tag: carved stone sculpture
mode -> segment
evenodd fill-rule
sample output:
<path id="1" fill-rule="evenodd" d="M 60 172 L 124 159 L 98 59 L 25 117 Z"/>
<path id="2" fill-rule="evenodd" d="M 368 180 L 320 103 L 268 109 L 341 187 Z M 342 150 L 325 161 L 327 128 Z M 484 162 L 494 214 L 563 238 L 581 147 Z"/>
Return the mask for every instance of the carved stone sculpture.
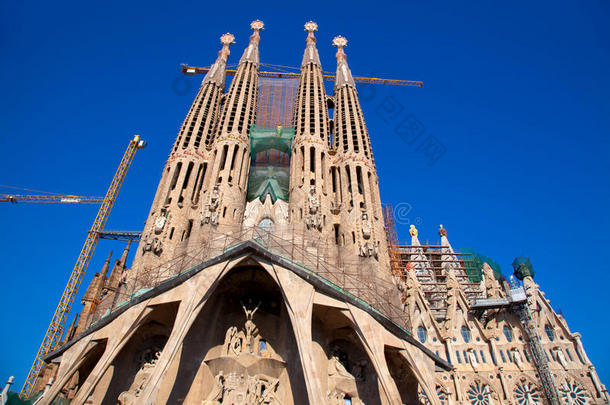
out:
<path id="1" fill-rule="evenodd" d="M 321 230 L 322 224 L 320 212 L 320 202 L 316 194 L 315 186 L 311 185 L 307 201 L 307 212 L 306 225 L 308 229 L 314 229 Z"/>
<path id="2" fill-rule="evenodd" d="M 219 214 L 218 210 L 220 206 L 221 196 L 219 192 L 218 185 L 216 185 L 211 191 L 208 204 L 205 205 L 202 215 L 201 220 L 201 224 L 207 224 L 218 225 L 218 220 Z"/>
<path id="3" fill-rule="evenodd" d="M 148 238 L 142 248 L 144 252 L 152 251 L 154 254 L 159 255 L 162 251 L 162 241 L 155 237 L 156 238 Z"/>
<path id="4" fill-rule="evenodd" d="M 137 399 L 140 395 L 146 383 L 150 377 L 161 353 L 162 352 L 156 351 L 153 358 L 148 361 L 143 363 L 137 373 L 129 390 L 121 393 L 118 398 L 118 403 L 121 405 L 133 405 L 139 402 Z M 145 358 L 150 351 L 147 351 L 143 355 Z"/>
<path id="5" fill-rule="evenodd" d="M 155 219 L 154 226 L 154 233 L 156 234 L 160 234 L 163 230 L 167 222 L 169 217 L 169 213 L 164 209 L 162 209 L 161 214 Z"/>
<path id="6" fill-rule="evenodd" d="M 362 234 L 364 239 L 369 239 L 371 236 L 371 232 L 372 228 L 371 223 L 366 212 L 362 212 Z"/>
<path id="7" fill-rule="evenodd" d="M 379 250 L 379 242 L 374 242 L 368 241 L 361 245 L 360 244 L 359 252 L 359 256 L 364 257 L 373 257 L 377 259 L 378 258 Z"/>
<path id="8" fill-rule="evenodd" d="M 277 392 L 279 387 L 279 379 L 260 373 L 253 376 L 238 375 L 235 373 L 231 373 L 225 376 L 221 370 L 215 377 L 215 381 L 214 386 L 206 399 L 202 401 L 202 405 L 218 405 L 222 404 L 235 405 L 239 404 L 258 405 L 278 405 L 281 403 L 277 396 Z"/>

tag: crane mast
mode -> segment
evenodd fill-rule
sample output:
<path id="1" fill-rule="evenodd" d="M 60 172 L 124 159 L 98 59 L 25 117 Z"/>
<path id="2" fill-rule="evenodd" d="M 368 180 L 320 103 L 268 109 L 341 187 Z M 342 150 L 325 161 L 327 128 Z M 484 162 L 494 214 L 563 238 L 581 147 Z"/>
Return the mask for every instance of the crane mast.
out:
<path id="1" fill-rule="evenodd" d="M 20 394 L 21 399 L 29 399 L 44 363 L 43 358 L 56 347 L 62 336 L 65 323 L 99 238 L 99 232 L 103 229 L 117 197 L 118 193 L 137 150 L 142 148 L 147 144 L 136 135 L 130 141 L 114 176 L 91 228 L 86 239 L 51 321 Z"/>

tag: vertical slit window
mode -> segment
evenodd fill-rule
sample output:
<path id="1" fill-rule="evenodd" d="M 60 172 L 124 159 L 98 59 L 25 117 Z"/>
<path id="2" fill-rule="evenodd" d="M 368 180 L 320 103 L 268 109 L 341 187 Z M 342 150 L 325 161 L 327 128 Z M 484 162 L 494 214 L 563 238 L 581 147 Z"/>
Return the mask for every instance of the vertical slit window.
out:
<path id="1" fill-rule="evenodd" d="M 182 166 L 182 162 L 178 162 L 175 169 L 174 168 L 174 173 L 172 179 L 170 183 L 170 186 L 167 193 L 165 205 L 171 203 L 171 193 L 175 188 L 177 181 L 181 171 Z"/>
<path id="2" fill-rule="evenodd" d="M 310 172 L 315 172 L 315 149 L 316 148 L 312 147 L 310 149 Z"/>
<path id="3" fill-rule="evenodd" d="M 223 148 L 220 161 L 219 171 L 220 171 L 224 170 L 226 162 L 226 159 L 228 151 L 228 145 L 224 145 Z"/>

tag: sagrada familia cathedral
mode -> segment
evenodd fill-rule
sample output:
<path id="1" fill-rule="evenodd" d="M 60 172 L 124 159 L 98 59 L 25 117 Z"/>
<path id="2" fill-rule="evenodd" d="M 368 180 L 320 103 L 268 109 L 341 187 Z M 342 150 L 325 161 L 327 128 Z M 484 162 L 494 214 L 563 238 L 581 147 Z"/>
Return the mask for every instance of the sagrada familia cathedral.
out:
<path id="1" fill-rule="evenodd" d="M 439 228 L 440 244 L 421 244 L 415 226 L 410 228 L 411 244 L 399 246 L 389 236 L 389 218 L 384 215 L 371 142 L 345 51 L 347 39 L 336 36 L 336 71 L 333 95 L 327 94 L 312 21 L 305 25 L 307 36 L 303 58 L 293 94 L 284 82 L 277 85 L 260 75 L 259 44 L 263 22 L 251 23 L 252 34 L 226 91 L 225 81 L 233 34 L 223 34 L 217 59 L 206 74 L 178 134 L 165 166 L 133 260 L 128 268 L 128 247 L 112 267 L 109 259 L 89 285 L 82 299 L 84 307 L 61 346 L 47 356 L 37 389 L 48 387 L 38 404 L 342 404 L 475 404 L 609 404 L 609 397 L 583 347 L 580 334 L 571 331 L 562 315 L 556 312 L 535 281 L 532 265 L 522 257 L 513 263 L 518 281 L 505 282 L 484 262 L 477 280 L 468 272 L 465 255 L 453 250 L 444 227 Z M 285 111 L 275 118 L 265 109 L 282 98 Z"/>

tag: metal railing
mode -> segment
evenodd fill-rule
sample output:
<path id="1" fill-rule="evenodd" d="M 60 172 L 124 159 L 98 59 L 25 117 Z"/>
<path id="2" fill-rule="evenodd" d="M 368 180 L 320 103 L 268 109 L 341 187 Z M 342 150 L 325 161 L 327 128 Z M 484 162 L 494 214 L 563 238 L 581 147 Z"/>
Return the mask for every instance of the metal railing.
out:
<path id="1" fill-rule="evenodd" d="M 403 312 L 399 300 L 399 293 L 392 279 L 390 269 L 383 266 L 375 259 L 359 257 L 356 251 L 330 244 L 326 240 L 313 238 L 314 234 L 299 227 L 291 225 L 270 230 L 254 227 L 223 233 L 211 227 L 205 231 L 206 239 L 202 241 L 186 241 L 178 245 L 174 250 L 172 259 L 156 267 L 133 269 L 129 271 L 124 283 L 119 290 L 103 297 L 88 322 L 94 323 L 148 291 L 155 288 L 164 281 L 175 277 L 201 263 L 225 253 L 246 241 L 253 241 L 271 253 L 276 255 L 305 271 L 330 287 L 352 298 L 393 322 L 401 328 L 409 330 L 408 316 Z"/>

